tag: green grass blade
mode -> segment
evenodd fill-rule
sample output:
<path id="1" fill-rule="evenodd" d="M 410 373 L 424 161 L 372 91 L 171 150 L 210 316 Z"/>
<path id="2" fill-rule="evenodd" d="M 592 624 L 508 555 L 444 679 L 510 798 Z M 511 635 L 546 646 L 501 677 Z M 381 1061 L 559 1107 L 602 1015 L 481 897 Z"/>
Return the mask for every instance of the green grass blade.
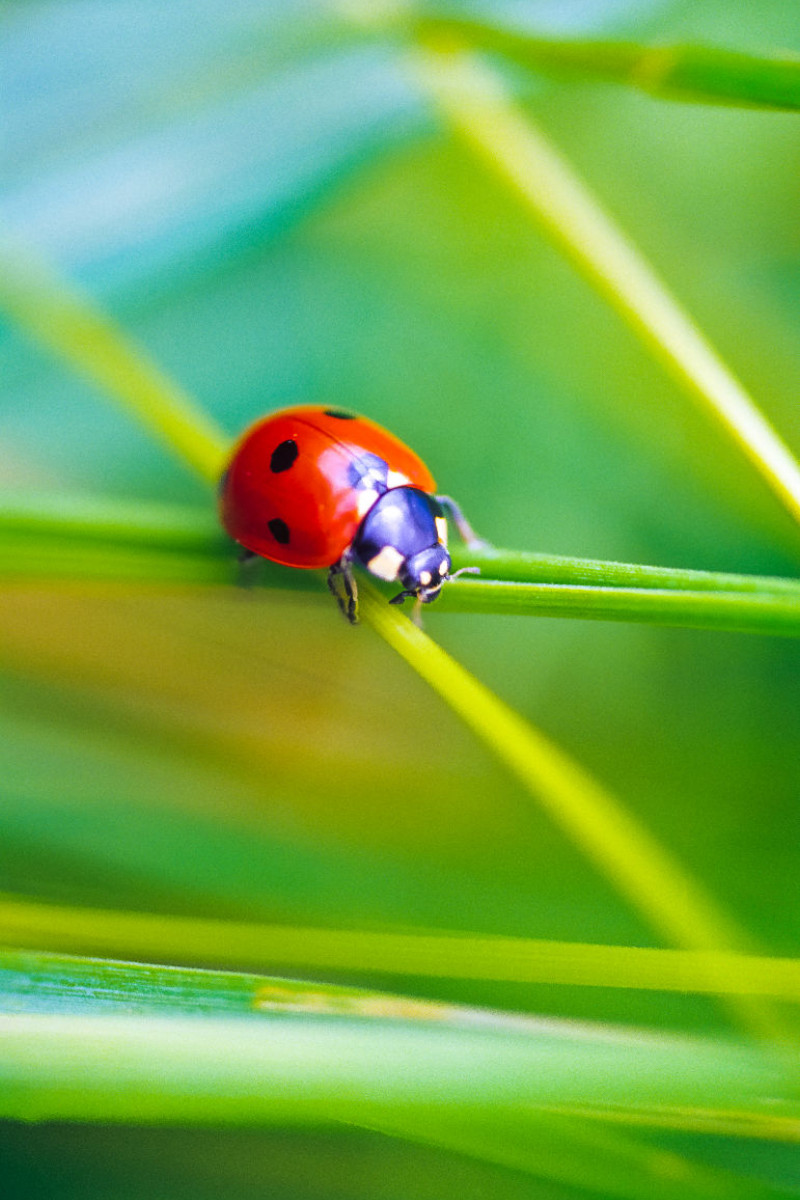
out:
<path id="1" fill-rule="evenodd" d="M 412 61 L 414 72 L 450 126 L 520 197 L 542 228 L 633 328 L 652 351 L 743 452 L 792 516 L 800 522 L 800 465 L 751 398 L 632 243 L 599 204 L 560 153 L 511 100 L 496 74 L 470 55 L 457 51 L 433 49 L 416 53 Z"/>
<path id="2" fill-rule="evenodd" d="M 437 604 L 437 612 L 508 615 L 610 621 L 786 637 L 800 637 L 800 597 L 767 593 L 753 595 L 723 592 L 594 587 L 490 581 L 473 582 L 461 580 L 446 589 Z M 21 545 L 0 536 L 0 578 L 19 584 L 43 579 L 55 584 L 71 582 L 132 584 L 154 587 L 234 586 L 236 566 L 230 556 L 142 548 L 89 546 L 82 542 L 29 541 Z M 324 582 L 317 573 L 293 572 L 270 565 L 262 574 L 269 586 L 296 591 L 314 591 L 327 600 Z"/>
<path id="3" fill-rule="evenodd" d="M 758 55 L 711 46 L 684 44 L 647 45 L 638 42 L 549 38 L 498 26 L 476 18 L 447 16 L 418 19 L 408 24 L 414 36 L 452 36 L 477 49 L 495 53 L 526 68 L 580 78 L 613 81 L 664 99 L 789 110 L 800 110 L 800 60 L 789 54 Z"/>
<path id="4" fill-rule="evenodd" d="M 159 586 L 231 585 L 235 580 L 235 563 L 217 554 L 131 546 L 109 546 L 96 542 L 89 544 L 79 539 L 23 539 L 1 537 L 0 542 L 0 577 L 6 582 L 25 582 L 46 580 L 54 584 L 69 582 L 110 582 Z"/>
<path id="5" fill-rule="evenodd" d="M 115 581 L 127 583 L 205 585 L 234 583 L 236 577 L 235 548 L 224 534 L 212 510 L 142 501 L 133 502 L 98 496 L 9 491 L 0 495 L 0 577 L 6 580 Z M 282 586 L 298 586 L 294 578 L 302 573 L 277 570 Z"/>
<path id="6" fill-rule="evenodd" d="M 0 949 L 0 1012 L 107 1014 L 122 1010 L 139 1015 L 155 1015 L 167 1012 L 223 1016 L 271 1013 L 337 1015 L 379 1019 L 453 1023 L 457 1026 L 476 1021 L 502 1028 L 514 1028 L 524 1018 L 484 1013 L 472 1008 L 365 989 L 229 971 L 216 971 L 7 949 Z"/>
<path id="7" fill-rule="evenodd" d="M 790 1096 L 787 1076 L 755 1052 L 725 1044 L 706 1047 L 691 1039 L 608 1037 L 526 1037 L 407 1024 L 389 1031 L 383 1021 L 273 1016 L 252 1019 L 211 1017 L 68 1016 L 0 1015 L 0 1115 L 29 1120 L 78 1120 L 193 1123 L 314 1122 L 336 1120 L 368 1125 L 391 1117 L 397 1109 L 434 1116 L 443 1110 L 516 1112 L 521 1107 L 565 1104 L 614 1107 L 624 1111 L 675 1110 L 687 1124 L 694 1109 L 758 1115 L 769 1097 L 772 1118 L 797 1121 L 799 1109 Z"/>
<path id="8" fill-rule="evenodd" d="M 643 1034 L 633 1031 L 498 1016 L 450 1006 L 441 1015 L 432 1003 L 403 1012 L 404 999 L 329 987 L 184 970 L 176 972 L 137 963 L 79 963 L 6 955 L 6 1011 L 0 1015 L 0 1115 L 18 1119 L 206 1123 L 246 1123 L 342 1121 L 371 1126 L 424 1118 L 428 1122 L 492 1118 L 521 1122 L 523 1131 L 536 1132 L 531 1110 L 560 1107 L 614 1110 L 644 1120 L 652 1110 L 691 1129 L 693 1115 L 761 1119 L 765 1098 L 776 1130 L 800 1117 L 793 1060 L 727 1041 Z"/>
<path id="9" fill-rule="evenodd" d="M 389 1037 L 400 1025 L 448 1027 L 455 1031 L 477 1028 L 497 1034 L 540 1036 L 543 1024 L 537 1019 L 333 985 L 215 971 L 203 971 L 24 952 L 0 951 L 0 1013 L 69 1015 L 188 1016 L 252 1018 L 255 1014 L 280 1015 L 285 1019 L 306 1016 L 383 1024 Z M 675 1154 L 672 1172 L 665 1175 L 661 1154 L 631 1135 L 572 1117 L 543 1112 L 494 1115 L 488 1107 L 478 1113 L 438 1111 L 434 1122 L 400 1106 L 389 1118 L 384 1118 L 380 1129 L 389 1135 L 463 1153 L 478 1159 L 577 1186 L 602 1185 L 605 1194 L 636 1200 L 645 1186 L 653 1196 L 676 1200 L 687 1194 L 705 1197 L 713 1184 L 715 1195 L 734 1195 L 722 1186 L 733 1182 L 726 1175 L 698 1167 Z M 569 1036 L 571 1024 L 557 1021 L 549 1027 Z"/>
<path id="10" fill-rule="evenodd" d="M 729 924 L 710 901 L 700 895 L 650 839 L 587 774 L 427 638 L 425 634 L 368 592 L 363 602 L 366 618 L 382 635 L 496 753 L 590 857 L 669 938 L 684 945 L 714 947 L 738 940 Z"/>
<path id="11" fill-rule="evenodd" d="M 0 534 L 52 535 L 59 538 L 70 537 L 129 545 L 164 548 L 171 550 L 201 550 L 218 553 L 229 552 L 232 544 L 222 531 L 215 513 L 209 509 L 141 500 L 131 501 L 96 495 L 9 490 L 0 492 Z"/>
<path id="12" fill-rule="evenodd" d="M 0 944 L 9 947 L 52 949 L 121 958 L 159 959 L 190 964 L 208 963 L 262 969 L 266 965 L 314 974 L 335 971 L 449 979 L 640 990 L 709 995 L 761 996 L 795 1004 L 800 1003 L 800 960 L 720 952 L 570 943 L 434 931 L 332 929 L 247 923 L 190 917 L 58 906 L 0 894 Z M 174 982 L 176 968 L 165 968 Z M 61 961 L 51 954 L 42 958 Z"/>
<path id="13" fill-rule="evenodd" d="M 474 551 L 457 544 L 451 548 L 454 563 L 458 565 L 479 565 L 484 578 L 515 582 L 583 585 L 627 588 L 725 592 L 755 594 L 780 594 L 800 600 L 800 580 L 782 577 L 741 574 L 618 562 L 487 547 Z M 0 505 L 0 531 L 3 523 L 2 509 Z"/>
<path id="14" fill-rule="evenodd" d="M 121 402 L 208 481 L 213 483 L 220 477 L 229 442 L 210 419 L 196 408 L 190 397 L 160 370 L 115 324 L 80 293 L 42 265 L 6 247 L 0 247 L 0 308 L 31 336 L 64 359 Z"/>
<path id="15" fill-rule="evenodd" d="M 699 592 L 668 590 L 490 582 L 462 581 L 443 592 L 441 607 L 444 611 L 623 621 L 689 628 L 795 637 L 800 636 L 800 596 Z"/>

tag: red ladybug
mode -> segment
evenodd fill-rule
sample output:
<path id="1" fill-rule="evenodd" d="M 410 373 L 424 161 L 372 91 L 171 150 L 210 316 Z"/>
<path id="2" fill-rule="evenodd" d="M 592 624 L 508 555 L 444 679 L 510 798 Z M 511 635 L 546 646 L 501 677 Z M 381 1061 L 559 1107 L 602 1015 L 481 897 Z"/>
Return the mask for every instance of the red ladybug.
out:
<path id="1" fill-rule="evenodd" d="M 220 517 L 227 532 L 245 548 L 243 559 L 258 557 L 300 568 L 329 568 L 328 585 L 351 622 L 357 621 L 357 592 L 351 566 L 358 563 L 383 580 L 401 582 L 403 590 L 390 602 L 399 604 L 408 596 L 426 604 L 437 597 L 445 580 L 451 579 L 445 509 L 450 513 L 467 545 L 482 545 L 452 499 L 435 495 L 435 482 L 422 460 L 394 436 L 371 421 L 341 409 L 301 405 L 276 412 L 250 426 L 236 446 L 220 486 Z M 339 596 L 337 578 L 341 577 L 346 597 Z"/>

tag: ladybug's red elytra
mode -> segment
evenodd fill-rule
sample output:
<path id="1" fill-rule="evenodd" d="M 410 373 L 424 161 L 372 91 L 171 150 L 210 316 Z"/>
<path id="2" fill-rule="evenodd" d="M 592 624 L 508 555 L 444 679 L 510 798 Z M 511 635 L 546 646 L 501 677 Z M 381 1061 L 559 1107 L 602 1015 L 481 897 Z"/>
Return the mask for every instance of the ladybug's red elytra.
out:
<path id="1" fill-rule="evenodd" d="M 424 604 L 437 598 L 444 582 L 463 572 L 451 573 L 445 512 L 450 514 L 466 544 L 476 547 L 482 545 L 452 498 L 435 494 L 435 483 L 424 462 L 397 438 L 373 422 L 342 409 L 308 405 L 282 409 L 254 423 L 237 443 L 220 485 L 220 513 L 224 529 L 244 548 L 243 559 L 259 557 L 298 568 L 329 568 L 328 585 L 349 621 L 357 622 L 357 591 L 352 568 L 357 563 L 385 581 L 399 581 L 403 590 L 390 602 L 400 603 L 409 596 Z M 339 579 L 344 586 L 344 597 L 338 590 Z"/>

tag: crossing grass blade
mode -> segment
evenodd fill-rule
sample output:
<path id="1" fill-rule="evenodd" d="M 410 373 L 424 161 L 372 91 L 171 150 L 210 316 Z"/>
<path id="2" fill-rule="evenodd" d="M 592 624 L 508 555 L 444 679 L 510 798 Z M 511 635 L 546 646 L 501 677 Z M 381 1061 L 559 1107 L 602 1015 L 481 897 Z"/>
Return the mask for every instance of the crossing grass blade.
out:
<path id="1" fill-rule="evenodd" d="M 553 1109 L 611 1111 L 647 1122 L 650 1115 L 684 1129 L 706 1128 L 710 1116 L 752 1125 L 778 1139 L 800 1133 L 791 1059 L 725 1040 L 648 1035 L 610 1027 L 538 1020 L 324 984 L 120 962 L 7 952 L 0 953 L 0 1115 L 22 1119 L 246 1124 L 346 1122 L 466 1147 L 468 1131 L 481 1132 L 487 1158 L 496 1157 L 501 1144 L 518 1167 L 542 1169 L 536 1139 L 593 1144 L 603 1170 L 623 1159 L 630 1169 L 648 1170 L 645 1150 L 551 1115 Z"/>
<path id="2" fill-rule="evenodd" d="M 213 483 L 220 477 L 227 448 L 227 440 L 211 419 L 198 409 L 188 395 L 143 353 L 117 325 L 82 294 L 34 258 L 4 244 L 0 248 L 0 307 L 27 333 L 96 383 L 106 394 L 121 402 L 207 481 Z"/>
<path id="3" fill-rule="evenodd" d="M 541 130 L 514 103 L 497 75 L 473 56 L 448 44 L 415 52 L 411 60 L 411 68 L 449 126 L 516 193 L 545 232 L 629 324 L 647 346 L 741 450 L 794 519 L 800 521 L 800 465 L 753 400 L 639 252 Z"/>
<path id="4" fill-rule="evenodd" d="M 702 887 L 614 796 L 552 742 L 501 701 L 407 619 L 388 607 L 371 588 L 362 589 L 365 618 L 485 743 L 582 852 L 651 925 L 670 942 L 685 948 L 707 950 L 727 949 L 748 944 L 744 934 Z M 728 998 L 727 1003 L 747 1028 L 771 1039 L 788 1036 L 775 1012 L 757 1000 Z"/>
<path id="5" fill-rule="evenodd" d="M 743 936 L 711 900 L 601 785 L 451 658 L 419 628 L 385 604 L 372 588 L 361 587 L 364 618 L 425 679 L 509 768 L 589 857 L 671 942 L 698 950 L 736 945 Z"/>

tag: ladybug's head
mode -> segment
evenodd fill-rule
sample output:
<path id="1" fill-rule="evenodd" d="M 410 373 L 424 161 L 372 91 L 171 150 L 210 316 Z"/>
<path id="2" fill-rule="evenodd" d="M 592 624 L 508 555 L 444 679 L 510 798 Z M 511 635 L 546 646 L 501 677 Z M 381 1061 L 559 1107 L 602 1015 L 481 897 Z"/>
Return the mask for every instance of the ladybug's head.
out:
<path id="1" fill-rule="evenodd" d="M 399 572 L 399 579 L 405 589 L 392 599 L 391 603 L 401 603 L 407 597 L 414 597 L 426 604 L 437 598 L 444 582 L 449 578 L 451 561 L 447 550 L 439 543 L 415 554 L 404 561 Z"/>
<path id="2" fill-rule="evenodd" d="M 386 490 L 370 508 L 358 529 L 351 548 L 352 557 L 377 576 L 389 582 L 398 581 L 404 588 L 390 603 L 401 604 L 407 597 L 415 599 L 419 604 L 429 603 L 437 598 L 445 581 L 451 579 L 451 562 L 445 543 L 447 529 L 444 514 L 437 498 L 409 485 Z"/>

